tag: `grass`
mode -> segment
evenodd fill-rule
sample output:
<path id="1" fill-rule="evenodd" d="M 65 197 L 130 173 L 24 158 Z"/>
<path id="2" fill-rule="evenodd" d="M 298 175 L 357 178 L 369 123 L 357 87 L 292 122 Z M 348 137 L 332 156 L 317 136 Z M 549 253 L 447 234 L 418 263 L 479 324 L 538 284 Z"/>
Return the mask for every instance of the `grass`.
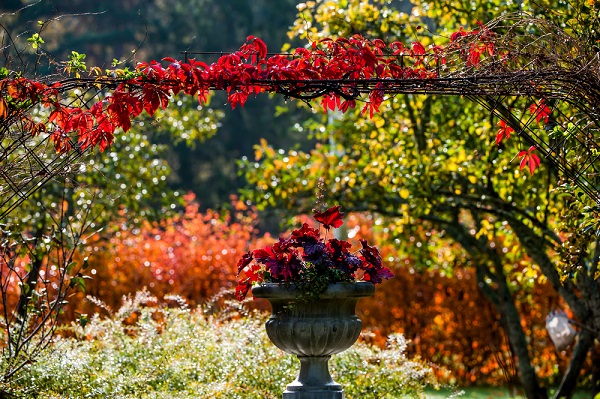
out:
<path id="1" fill-rule="evenodd" d="M 525 396 L 511 393 L 508 388 L 494 387 L 471 387 L 469 388 L 457 388 L 458 392 L 462 391 L 463 393 L 456 398 L 465 399 L 526 399 Z M 429 390 L 426 393 L 427 399 L 445 399 L 453 397 L 458 393 L 456 391 L 446 390 L 442 390 L 437 391 Z M 591 399 L 591 393 L 583 391 L 582 392 L 578 392 L 574 395 L 574 399 Z"/>

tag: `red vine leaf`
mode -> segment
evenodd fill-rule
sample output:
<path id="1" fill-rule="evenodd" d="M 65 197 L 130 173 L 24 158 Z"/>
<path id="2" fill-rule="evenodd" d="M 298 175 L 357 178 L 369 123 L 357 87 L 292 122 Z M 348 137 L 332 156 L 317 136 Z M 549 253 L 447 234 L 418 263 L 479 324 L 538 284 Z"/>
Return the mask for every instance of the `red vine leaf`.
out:
<path id="1" fill-rule="evenodd" d="M 511 134 L 515 131 L 514 130 L 511 126 L 507 125 L 505 121 L 504 120 L 500 120 L 497 125 L 501 127 L 500 128 L 497 133 L 496 138 L 496 144 L 499 146 L 503 139 L 509 139 Z"/>
<path id="2" fill-rule="evenodd" d="M 459 31 L 452 33 L 452 34 L 450 38 L 451 42 L 453 42 L 457 40 L 462 37 L 467 35 L 467 33 L 462 26 L 459 29 Z"/>
<path id="3" fill-rule="evenodd" d="M 426 51 L 424 46 L 419 42 L 412 42 L 412 54 L 415 55 L 424 55 Z"/>
<path id="4" fill-rule="evenodd" d="M 545 100 L 541 98 L 539 104 L 533 103 L 529 108 L 530 113 L 534 116 L 537 122 L 540 123 L 543 119 L 544 123 L 548 123 L 549 118 L 551 111 L 549 107 L 545 104 Z"/>
<path id="5" fill-rule="evenodd" d="M 533 175 L 534 171 L 539 167 L 541 162 L 539 157 L 533 152 L 537 149 L 536 146 L 532 146 L 527 150 L 523 150 L 518 153 L 517 157 L 521 158 L 520 167 L 520 171 L 527 165 L 529 168 L 530 174 Z"/>
<path id="6" fill-rule="evenodd" d="M 143 85 L 142 91 L 143 97 L 143 104 L 144 108 L 150 116 L 153 116 L 157 109 L 160 107 L 164 109 L 168 106 L 169 98 L 168 93 L 162 89 L 155 85 L 147 83 Z"/>

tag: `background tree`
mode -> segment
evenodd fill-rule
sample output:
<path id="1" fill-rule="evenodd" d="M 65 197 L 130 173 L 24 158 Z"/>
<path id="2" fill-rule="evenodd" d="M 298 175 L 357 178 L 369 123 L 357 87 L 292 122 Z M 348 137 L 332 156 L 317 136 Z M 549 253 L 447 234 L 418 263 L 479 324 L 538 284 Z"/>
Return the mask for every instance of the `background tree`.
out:
<path id="1" fill-rule="evenodd" d="M 160 150 L 139 133 L 120 137 L 108 156 L 95 156 L 83 163 L 72 166 L 80 168 L 80 174 L 67 177 L 59 177 L 34 193 L 16 210 L 2 220 L 1 292 L 2 300 L 0 304 L 3 328 L 3 341 L 2 383 L 8 381 L 26 364 L 36 357 L 50 342 L 64 307 L 69 305 L 70 297 L 77 290 L 85 290 L 87 258 L 104 246 L 102 242 L 117 221 L 131 227 L 157 215 L 172 211 L 178 201 L 173 192 L 166 189 L 167 165 L 159 158 Z"/>
<path id="2" fill-rule="evenodd" d="M 149 120 L 140 120 L 136 129 L 118 137 L 109 150 L 101 154 L 78 151 L 79 161 L 58 154 L 48 138 L 51 133 L 40 121 L 47 120 L 49 111 L 32 98 L 16 99 L 11 95 L 12 86 L 3 80 L 0 89 L 0 101 L 3 108 L 0 120 L 0 178 L 3 195 L 0 276 L 2 331 L 2 384 L 13 379 L 22 368 L 33 361 L 50 342 L 60 320 L 59 316 L 68 304 L 74 289 L 85 290 L 87 258 L 105 246 L 103 240 L 119 229 L 125 229 L 173 212 L 180 202 L 178 193 L 168 188 L 167 181 L 170 170 L 165 160 L 167 146 L 151 143 L 142 132 L 151 133 Z M 28 41 L 14 41 L 10 31 L 4 31 L 2 79 L 37 73 L 36 66 L 44 60 L 54 65 L 56 73 L 78 76 L 87 71 L 84 54 L 74 53 L 64 64 L 39 48 L 44 41 L 40 35 L 32 35 Z M 163 134 L 174 140 L 203 140 L 215 133 L 220 114 L 205 107 L 191 106 L 189 102 L 174 98 L 179 104 L 159 114 L 166 119 L 177 120 Z M 64 100 L 75 106 L 81 106 L 106 94 L 101 91 L 92 93 L 74 89 Z M 9 190 L 12 184 L 21 180 L 33 179 L 43 176 L 43 184 L 30 191 Z M 7 196 L 16 196 L 23 199 L 17 208 L 4 209 L 11 206 Z M 192 112 L 205 124 L 196 126 L 185 116 Z M 31 52 L 39 57 L 33 60 L 34 67 L 26 63 Z M 66 167 L 52 168 L 64 162 L 68 163 Z"/>
<path id="3" fill-rule="evenodd" d="M 318 120 L 304 127 L 316 132 L 322 143 L 311 153 L 274 151 L 266 142 L 256 148 L 256 158 L 261 164 L 244 161 L 247 177 L 259 190 L 245 192 L 247 196 L 260 206 L 274 205 L 291 209 L 309 209 L 317 177 L 323 177 L 331 187 L 331 200 L 353 210 L 376 212 L 388 219 L 386 224 L 400 251 L 425 266 L 452 268 L 454 261 L 436 262 L 439 247 L 459 243 L 463 251 L 453 253 L 454 259 L 462 259 L 474 268 L 479 287 L 501 315 L 500 320 L 517 360 L 520 382 L 528 398 L 547 398 L 547 393 L 540 383 L 533 364 L 535 337 L 527 337 L 517 302 L 528 297 L 537 280 L 547 280 L 569 305 L 577 319 L 592 326 L 592 330 L 582 330 L 557 397 L 570 397 L 587 354 L 593 346 L 593 330 L 599 331 L 595 321 L 598 281 L 594 261 L 578 268 L 577 279 L 564 274 L 565 265 L 557 253 L 565 241 L 559 236 L 557 224 L 566 209 L 577 201 L 575 194 L 567 203 L 555 196 L 560 183 L 553 168 L 545 167 L 532 178 L 524 171 L 516 171 L 509 158 L 498 156 L 501 152 L 516 153 L 527 148 L 518 138 L 496 142 L 499 122 L 480 106 L 465 99 L 452 99 L 433 96 L 405 95 L 392 98 L 382 113 L 369 120 L 360 115 L 360 108 L 338 120 Z M 299 5 L 301 12 L 292 29 L 293 34 L 313 40 L 329 37 L 347 37 L 357 33 L 373 38 L 407 42 L 417 38 L 427 46 L 436 35 L 448 35 L 460 24 L 473 23 L 510 10 L 510 6 L 490 2 L 476 8 L 461 2 L 444 3 L 417 2 L 409 15 L 398 11 L 390 1 L 317 1 Z M 570 28 L 578 26 L 569 19 L 596 5 L 588 3 L 566 4 L 552 17 L 567 20 Z M 529 105 L 518 97 L 510 101 L 512 108 L 526 110 Z M 576 250 L 593 255 L 595 243 L 588 241 Z M 545 9 L 543 5 L 530 8 L 535 13 Z M 548 125 L 540 120 L 540 133 Z M 584 40 L 589 38 L 587 30 L 581 34 Z M 585 224 L 579 216 L 574 224 Z"/>

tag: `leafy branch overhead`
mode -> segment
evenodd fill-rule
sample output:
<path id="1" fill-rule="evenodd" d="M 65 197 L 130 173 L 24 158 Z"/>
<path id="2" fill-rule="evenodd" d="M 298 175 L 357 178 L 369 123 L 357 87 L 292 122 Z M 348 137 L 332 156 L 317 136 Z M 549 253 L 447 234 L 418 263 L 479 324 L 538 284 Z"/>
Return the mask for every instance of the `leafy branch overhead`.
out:
<path id="1" fill-rule="evenodd" d="M 8 125 L 18 122 L 24 124 L 33 136 L 47 134 L 59 154 L 98 147 L 102 152 L 113 142 L 117 128 L 127 132 L 131 127 L 131 121 L 145 110 L 149 115 L 167 107 L 171 96 L 181 93 L 197 97 L 200 103 L 206 103 L 210 90 L 224 90 L 231 108 L 243 106 L 251 95 L 270 92 L 307 101 L 320 98 L 324 110 L 348 111 L 362 101 L 362 111 L 372 117 L 379 112 L 387 96 L 403 93 L 420 93 L 466 95 L 479 100 L 507 96 L 530 97 L 532 120 L 543 128 L 557 111 L 551 105 L 555 100 L 579 96 L 582 100 L 572 104 L 593 120 L 600 101 L 597 91 L 598 60 L 570 37 L 548 22 L 518 17 L 503 17 L 469 31 L 460 28 L 443 44 L 426 47 L 417 41 L 406 44 L 397 41 L 390 43 L 357 35 L 347 38 L 323 39 L 285 54 L 269 54 L 265 42 L 251 35 L 238 51 L 221 56 L 211 64 L 195 59 L 177 60 L 167 57 L 161 62 L 154 61 L 139 63 L 134 71 L 86 78 L 76 77 L 53 82 L 38 81 L 10 75 L 0 81 L 0 116 Z M 523 148 L 535 146 L 540 154 L 556 166 L 565 167 L 576 180 L 582 178 L 580 173 L 568 169 L 568 163 L 562 162 L 555 150 L 530 132 L 536 129 L 529 121 L 521 122 L 512 111 L 502 112 L 492 100 L 487 106 L 502 120 L 496 139 L 498 145 L 514 131 L 525 141 Z M 535 35 L 525 29 L 533 24 L 541 35 L 550 32 L 566 45 L 577 49 L 568 53 L 570 60 L 576 54 L 577 62 L 565 63 L 563 50 L 555 48 L 551 55 L 547 49 L 540 55 L 522 45 L 524 35 Z M 74 105 L 64 96 L 76 89 L 86 93 L 97 90 L 91 102 L 82 100 L 83 106 Z M 49 119 L 40 121 L 27 114 L 32 105 L 42 105 L 50 110 Z M 82 55 L 74 54 L 69 65 L 77 75 L 85 71 Z M 540 165 L 536 158 L 528 157 L 529 170 L 533 173 Z M 98 68 L 91 68 L 92 73 L 99 73 Z"/>

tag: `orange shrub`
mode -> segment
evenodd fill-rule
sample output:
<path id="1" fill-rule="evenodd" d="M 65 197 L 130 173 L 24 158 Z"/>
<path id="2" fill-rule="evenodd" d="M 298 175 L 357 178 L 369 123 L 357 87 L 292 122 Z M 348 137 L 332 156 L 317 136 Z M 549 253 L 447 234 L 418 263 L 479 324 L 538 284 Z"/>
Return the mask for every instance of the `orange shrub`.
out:
<path id="1" fill-rule="evenodd" d="M 442 367 L 437 373 L 444 378 L 446 368 L 449 373 L 450 381 L 463 385 L 479 384 L 494 385 L 504 385 L 511 382 L 515 372 L 514 364 L 505 335 L 500 324 L 500 317 L 494 308 L 478 289 L 474 271 L 467 268 L 457 269 L 453 277 L 442 276 L 438 271 L 419 272 L 410 267 L 397 266 L 394 270 L 395 278 L 379 286 L 374 297 L 364 300 L 361 305 L 362 319 L 365 327 L 371 329 L 375 335 L 370 339 L 377 343 L 383 343 L 385 336 L 394 331 L 401 331 L 411 342 L 409 352 Z M 534 290 L 532 297 L 537 306 L 532 306 L 522 302 L 518 304 L 522 315 L 525 331 L 532 343 L 534 363 L 540 377 L 547 378 L 551 381 L 559 366 L 564 367 L 568 357 L 558 355 L 547 335 L 545 328 L 545 317 L 559 302 L 551 287 L 541 283 Z"/>
<path id="2" fill-rule="evenodd" d="M 364 327 L 372 331 L 371 341 L 384 345 L 386 336 L 393 332 L 401 332 L 411 343 L 408 352 L 441 367 L 436 370 L 441 380 L 465 386 L 478 384 L 493 385 L 506 385 L 517 381 L 515 365 L 508 342 L 501 325 L 500 315 L 478 287 L 474 268 L 455 265 L 451 276 L 438 269 L 419 270 L 413 259 L 407 258 L 398 259 L 398 250 L 392 244 L 378 245 L 386 264 L 394 273 L 396 277 L 378 286 L 374 297 L 365 299 L 359 304 Z M 531 343 L 533 362 L 539 376 L 549 384 L 557 384 L 556 378 L 558 369 L 564 370 L 569 359 L 566 353 L 558 354 L 549 338 L 545 329 L 545 318 L 551 310 L 564 307 L 558 295 L 548 283 L 536 282 L 533 287 L 516 290 L 515 294 L 518 308 L 523 320 L 523 327 Z M 372 219 L 353 215 L 348 218 L 348 230 L 372 241 Z"/>
<path id="3" fill-rule="evenodd" d="M 91 259 L 89 270 L 94 278 L 87 283 L 86 294 L 96 297 L 112 307 L 116 307 L 120 302 L 123 295 L 133 293 L 145 287 L 154 295 L 176 294 L 182 296 L 191 304 L 197 304 L 210 298 L 223 289 L 235 288 L 238 259 L 251 247 L 258 246 L 255 228 L 257 219 L 255 211 L 246 207 L 241 201 L 233 200 L 233 210 L 221 213 L 211 210 L 201 213 L 193 195 L 187 195 L 184 213 L 154 224 L 145 223 L 140 229 L 119 232 L 110 242 L 110 251 Z M 270 240 L 268 235 L 260 240 Z"/>

